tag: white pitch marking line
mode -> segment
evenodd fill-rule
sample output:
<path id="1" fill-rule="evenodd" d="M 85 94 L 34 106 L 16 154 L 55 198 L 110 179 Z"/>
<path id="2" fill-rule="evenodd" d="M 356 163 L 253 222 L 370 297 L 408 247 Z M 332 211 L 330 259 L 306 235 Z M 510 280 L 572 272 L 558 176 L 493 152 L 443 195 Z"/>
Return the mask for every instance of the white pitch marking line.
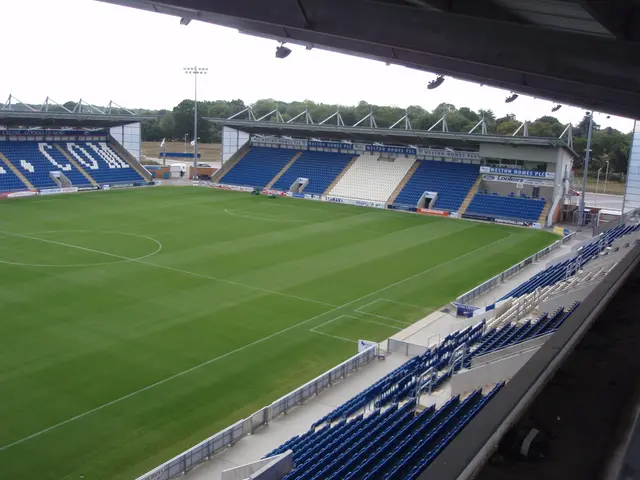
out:
<path id="1" fill-rule="evenodd" d="M 430 310 L 430 308 L 415 305 L 403 302 L 401 302 L 385 298 L 381 298 L 380 300 L 383 300 L 392 303 L 396 303 L 396 304 L 409 306 L 417 309 L 424 310 Z"/>
<path id="2" fill-rule="evenodd" d="M 337 317 L 336 317 L 321 324 L 317 325 L 314 327 L 310 328 L 311 331 L 316 331 L 316 329 L 326 325 L 334 322 L 342 318 L 350 318 L 355 319 L 357 318 L 349 315 L 341 315 Z"/>
<path id="3" fill-rule="evenodd" d="M 17 445 L 98 411 L 132 397 L 136 395 L 177 378 L 239 352 L 282 334 L 302 325 L 307 324 L 323 316 L 349 306 L 353 304 L 411 280 L 436 269 L 496 244 L 516 234 L 513 233 L 500 239 L 466 253 L 460 256 L 397 281 L 379 289 L 322 313 L 262 338 L 197 365 L 133 392 L 63 421 L 18 440 L 0 447 L 0 452 Z"/>
<path id="4" fill-rule="evenodd" d="M 409 322 L 407 322 L 388 317 L 370 313 L 361 311 L 356 309 L 355 312 L 374 317 L 402 324 L 406 326 L 408 326 L 413 325 Z M 397 328 L 394 326 L 390 326 L 392 325 L 385 324 L 385 326 L 389 326 L 391 328 Z M 403 330 L 400 328 L 398 328 L 398 330 Z"/>
<path id="5" fill-rule="evenodd" d="M 356 340 L 348 339 L 344 337 L 337 336 L 323 332 L 315 330 L 309 330 L 314 333 L 323 335 L 332 338 L 353 343 L 358 343 Z"/>
<path id="6" fill-rule="evenodd" d="M 139 259 L 126 257 L 119 255 L 84 247 L 26 235 L 0 231 L 0 234 L 3 234 L 20 238 L 24 238 L 81 250 L 104 255 L 159 268 L 194 276 L 220 282 L 243 287 L 267 293 L 308 302 L 320 304 L 325 306 L 336 307 L 335 305 L 320 301 L 297 296 L 245 284 L 221 278 L 198 273 L 185 270 L 164 265 L 152 263 Z"/>
<path id="7" fill-rule="evenodd" d="M 386 323 L 378 322 L 374 320 L 369 320 L 365 318 L 357 318 L 356 320 L 378 325 L 386 327 L 392 329 L 400 331 L 404 329 L 402 328 L 390 325 Z M 387 318 L 385 317 L 381 317 L 385 319 Z M 390 320 L 394 320 L 392 319 L 387 319 Z"/>
<path id="8" fill-rule="evenodd" d="M 267 221 L 281 223 L 315 223 L 310 221 L 305 220 L 289 219 L 282 219 L 263 217 L 258 217 L 246 215 L 235 213 L 227 209 L 224 209 L 225 213 L 233 216 L 255 220 L 263 221 Z"/>

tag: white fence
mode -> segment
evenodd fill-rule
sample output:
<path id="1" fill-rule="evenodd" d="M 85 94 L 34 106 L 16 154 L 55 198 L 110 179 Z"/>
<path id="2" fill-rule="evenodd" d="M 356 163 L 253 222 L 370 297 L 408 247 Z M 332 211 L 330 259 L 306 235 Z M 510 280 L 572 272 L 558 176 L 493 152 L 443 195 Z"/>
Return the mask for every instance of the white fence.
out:
<path id="1" fill-rule="evenodd" d="M 136 480 L 168 480 L 182 475 L 219 452 L 232 445 L 245 436 L 266 425 L 273 419 L 307 400 L 346 376 L 350 373 L 371 362 L 377 356 L 377 347 L 373 346 L 361 352 L 283 397 L 246 418 L 217 433 L 188 450 L 141 476 Z"/>
<path id="2" fill-rule="evenodd" d="M 551 245 L 506 270 L 471 290 L 456 299 L 456 303 L 466 304 L 474 298 L 492 289 L 524 268 L 532 263 L 541 259 L 562 246 L 568 243 L 573 239 L 574 233 L 571 234 L 557 241 Z"/>

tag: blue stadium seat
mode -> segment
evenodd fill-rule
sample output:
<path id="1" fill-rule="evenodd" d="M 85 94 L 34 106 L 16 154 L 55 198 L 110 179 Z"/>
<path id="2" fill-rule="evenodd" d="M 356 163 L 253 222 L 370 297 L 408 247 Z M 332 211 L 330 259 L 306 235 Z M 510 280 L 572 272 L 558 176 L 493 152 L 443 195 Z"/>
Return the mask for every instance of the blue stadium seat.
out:
<path id="1" fill-rule="evenodd" d="M 72 185 L 77 187 L 90 186 L 91 182 L 61 153 L 53 142 L 1 142 L 0 150 L 7 158 L 25 177 L 35 188 L 55 188 L 59 186 L 50 178 L 50 171 L 60 171 L 71 181 Z M 142 182 L 144 178 L 104 142 L 67 142 L 60 144 L 75 161 L 97 182 L 103 184 Z"/>
<path id="2" fill-rule="evenodd" d="M 487 194 L 477 193 L 473 198 L 468 207 L 466 213 L 490 216 L 498 218 L 524 220 L 533 222 L 537 222 L 545 205 L 545 200 L 530 199 L 522 197 L 501 196 L 496 194 Z"/>
<path id="3" fill-rule="evenodd" d="M 324 193 L 330 185 L 354 157 L 354 155 L 313 151 L 305 151 L 278 180 L 273 186 L 274 189 L 288 191 L 293 183 L 299 178 L 308 178 L 309 182 L 302 193 L 315 194 L 319 195 Z"/>
<path id="4" fill-rule="evenodd" d="M 479 165 L 434 161 L 420 161 L 419 166 L 395 200 L 396 204 L 409 205 L 415 207 L 425 191 L 438 192 L 438 197 L 433 208 L 441 210 L 458 211 L 468 192 L 473 185 L 479 174 Z"/>
<path id="5" fill-rule="evenodd" d="M 0 160 L 0 192 L 7 192 L 25 190 L 28 188 L 20 179 L 4 162 Z"/>
<path id="6" fill-rule="evenodd" d="M 105 142 L 67 142 L 62 145 L 70 156 L 100 185 L 107 184 L 139 183 L 144 181 L 143 177 L 122 158 Z"/>
<path id="7" fill-rule="evenodd" d="M 293 157 L 298 152 L 294 150 L 260 147 L 252 147 L 237 164 L 232 167 L 221 179 L 220 183 L 251 187 L 263 188 L 272 180 Z"/>

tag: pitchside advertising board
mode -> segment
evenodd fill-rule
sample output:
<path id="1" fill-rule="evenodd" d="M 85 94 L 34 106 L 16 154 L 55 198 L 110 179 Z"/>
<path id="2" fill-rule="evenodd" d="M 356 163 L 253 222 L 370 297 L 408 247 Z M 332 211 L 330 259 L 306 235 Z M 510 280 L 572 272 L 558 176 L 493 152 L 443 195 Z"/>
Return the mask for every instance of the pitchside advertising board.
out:
<path id="1" fill-rule="evenodd" d="M 484 181 L 494 181 L 506 183 L 520 183 L 528 185 L 537 186 L 553 187 L 553 182 L 547 180 L 536 178 L 529 178 L 513 176 L 503 175 L 498 175 L 486 174 L 482 176 Z"/>
<path id="2" fill-rule="evenodd" d="M 39 193 L 36 191 L 20 191 L 18 192 L 10 192 L 0 193 L 0 199 L 20 198 L 27 197 L 35 196 Z"/>
<path id="3" fill-rule="evenodd" d="M 378 208 L 382 209 L 386 208 L 386 203 L 382 202 L 377 202 L 361 200 L 347 198 L 334 196 L 326 196 L 326 201 L 332 203 L 338 203 L 358 206 L 365 207 Z"/>

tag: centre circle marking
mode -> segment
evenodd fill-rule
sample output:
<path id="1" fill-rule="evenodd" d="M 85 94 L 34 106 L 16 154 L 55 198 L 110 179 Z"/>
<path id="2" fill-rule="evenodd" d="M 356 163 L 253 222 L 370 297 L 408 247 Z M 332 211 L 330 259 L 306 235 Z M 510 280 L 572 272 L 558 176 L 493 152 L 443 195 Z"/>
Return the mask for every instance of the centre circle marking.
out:
<path id="1" fill-rule="evenodd" d="M 5 264 L 19 266 L 42 267 L 64 267 L 68 268 L 77 267 L 84 267 L 103 266 L 131 262 L 141 261 L 155 255 L 161 251 L 163 247 L 162 243 L 154 238 L 148 236 L 126 232 L 108 231 L 84 230 L 51 230 L 47 231 L 42 231 L 26 233 L 21 235 L 35 235 L 53 233 L 84 233 L 107 234 L 127 236 L 145 239 L 155 243 L 157 249 L 148 254 L 133 258 L 125 258 L 108 262 L 72 264 L 42 264 L 13 262 L 0 259 L 0 264 Z M 71 248 L 107 256 L 114 256 L 111 258 L 124 257 L 121 255 L 113 254 L 109 252 L 102 252 L 98 250 L 92 252 L 90 248 L 69 244 L 67 248 Z M 41 239 L 45 244 L 52 240 L 44 238 Z M 18 238 L 8 234 L 0 239 L 9 237 Z M 66 245 L 60 245 L 62 248 Z"/>

